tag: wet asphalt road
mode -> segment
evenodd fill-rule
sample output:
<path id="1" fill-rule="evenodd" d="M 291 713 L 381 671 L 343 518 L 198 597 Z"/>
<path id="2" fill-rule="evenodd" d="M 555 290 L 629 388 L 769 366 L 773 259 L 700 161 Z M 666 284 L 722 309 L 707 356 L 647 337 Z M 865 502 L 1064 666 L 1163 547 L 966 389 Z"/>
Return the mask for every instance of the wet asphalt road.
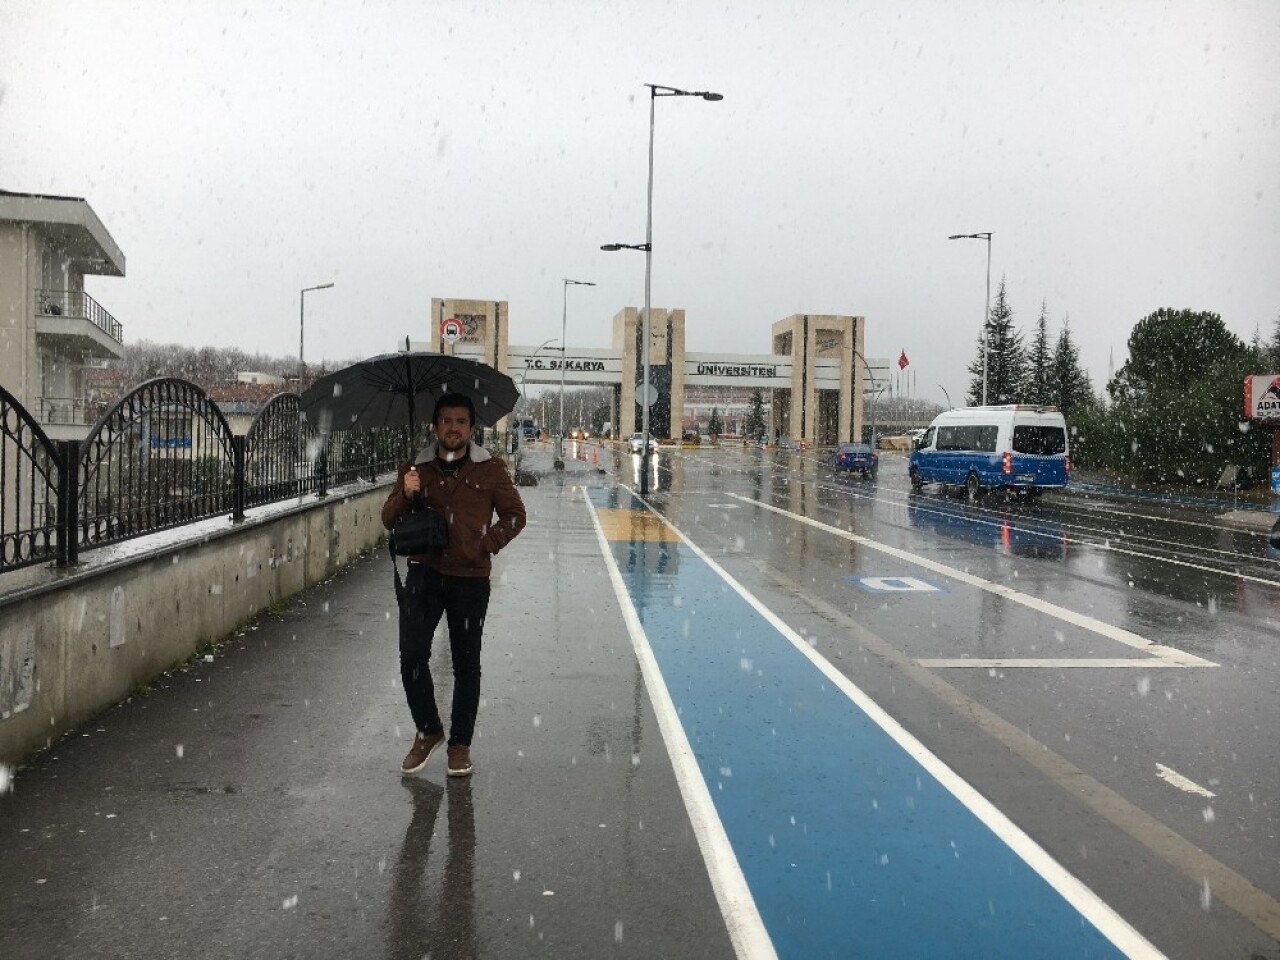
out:
<path id="1" fill-rule="evenodd" d="M 438 769 L 406 784 L 395 771 L 409 731 L 395 666 L 394 614 L 386 556 L 372 556 L 199 662 L 68 738 L 17 775 L 15 792 L 0 798 L 5 855 L 0 867 L 0 957 L 733 956 L 733 947 L 695 837 L 578 486 L 636 485 L 637 458 L 605 452 L 600 467 L 571 459 L 566 477 L 548 471 L 549 452 L 535 444 L 528 461 L 543 483 L 527 491 L 531 526 L 501 560 L 486 637 L 484 694 L 473 779 L 447 783 Z M 909 491 L 902 462 L 886 456 L 877 482 L 833 476 L 817 456 L 728 449 L 661 452 L 652 506 L 1170 958 L 1280 958 L 1280 566 L 1266 555 L 1264 530 L 1224 526 L 1215 510 L 1164 507 L 1105 497 L 1050 495 L 1035 503 Z"/>
<path id="2" fill-rule="evenodd" d="M 1034 504 L 993 494 L 970 506 L 958 491 L 910 491 L 903 457 L 885 456 L 876 481 L 833 475 L 818 456 L 780 452 L 691 450 L 674 453 L 659 468 L 654 504 L 942 757 L 1172 957 L 1279 957 L 1280 909 L 1280 563 L 1267 556 L 1265 514 L 1250 529 L 1222 525 L 1221 510 L 1173 508 L 1117 497 L 1050 494 Z M 868 544 L 887 548 L 994 583 L 1118 629 L 1128 643 L 962 583 Z M 936 592 L 871 592 L 855 580 L 907 577 L 941 588 Z M 798 514 L 862 539 L 852 540 L 795 519 Z M 1161 777 L 1162 766 L 1191 782 L 1178 787 Z M 1192 666 L 1174 665 L 1186 653 Z"/>

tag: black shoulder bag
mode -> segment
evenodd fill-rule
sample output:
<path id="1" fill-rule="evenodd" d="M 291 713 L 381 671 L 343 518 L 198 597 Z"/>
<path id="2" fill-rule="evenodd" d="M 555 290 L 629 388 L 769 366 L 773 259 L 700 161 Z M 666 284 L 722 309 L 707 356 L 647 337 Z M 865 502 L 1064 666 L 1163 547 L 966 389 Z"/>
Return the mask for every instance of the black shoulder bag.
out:
<path id="1" fill-rule="evenodd" d="M 442 512 L 428 505 L 419 497 L 414 502 L 413 508 L 399 519 L 390 533 L 389 547 L 393 562 L 397 596 L 402 592 L 403 587 L 396 560 L 396 556 L 412 556 L 441 550 L 449 546 L 449 533 L 447 520 Z"/>

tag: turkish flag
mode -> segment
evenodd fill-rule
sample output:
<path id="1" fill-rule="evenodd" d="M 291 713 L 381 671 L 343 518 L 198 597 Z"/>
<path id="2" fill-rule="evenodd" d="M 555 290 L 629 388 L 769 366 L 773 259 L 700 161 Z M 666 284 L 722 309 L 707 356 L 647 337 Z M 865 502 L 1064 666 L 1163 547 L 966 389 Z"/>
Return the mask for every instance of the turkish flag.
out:
<path id="1" fill-rule="evenodd" d="M 909 365 L 909 361 L 905 352 L 903 349 L 897 362 L 900 369 L 905 369 Z"/>

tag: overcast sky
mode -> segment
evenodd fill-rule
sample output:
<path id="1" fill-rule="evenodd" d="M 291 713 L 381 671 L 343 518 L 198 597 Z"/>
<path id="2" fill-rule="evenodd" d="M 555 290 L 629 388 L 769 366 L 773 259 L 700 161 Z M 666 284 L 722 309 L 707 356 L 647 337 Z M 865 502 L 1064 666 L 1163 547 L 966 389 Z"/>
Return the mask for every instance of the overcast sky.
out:
<path id="1" fill-rule="evenodd" d="M 671 98 L 657 102 L 653 305 L 685 308 L 690 351 L 768 353 L 770 323 L 794 312 L 866 315 L 869 356 L 909 355 L 921 396 L 962 396 L 983 312 L 986 244 L 947 235 L 992 230 L 992 289 L 1004 275 L 1017 322 L 1028 331 L 1046 300 L 1054 331 L 1067 316 L 1097 388 L 1104 384 L 1111 350 L 1119 367 L 1132 323 L 1159 307 L 1214 310 L 1244 339 L 1280 317 L 1280 7 L 1274 2 L 720 2 L 275 3 L 7 0 L 0 4 L 0 189 L 85 196 L 127 256 L 126 278 L 91 278 L 88 290 L 123 323 L 126 337 L 297 355 L 299 288 L 333 280 L 336 288 L 307 295 L 307 360 L 342 359 L 389 351 L 406 335 L 425 340 L 432 296 L 510 301 L 512 343 L 534 345 L 560 334 L 563 277 L 597 282 L 570 290 L 569 343 L 608 347 L 613 313 L 643 303 L 644 255 L 598 251 L 605 241 L 643 242 L 649 82 L 723 93 L 723 103 Z"/>

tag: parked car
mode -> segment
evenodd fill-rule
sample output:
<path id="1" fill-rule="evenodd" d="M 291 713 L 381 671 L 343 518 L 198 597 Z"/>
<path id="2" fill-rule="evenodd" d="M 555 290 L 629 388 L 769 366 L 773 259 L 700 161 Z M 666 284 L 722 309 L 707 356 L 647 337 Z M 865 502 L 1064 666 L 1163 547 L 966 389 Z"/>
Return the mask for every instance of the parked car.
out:
<path id="1" fill-rule="evenodd" d="M 644 435 L 641 431 L 631 434 L 628 440 L 628 448 L 631 453 L 642 453 L 644 446 Z M 649 451 L 654 452 L 657 446 L 656 439 L 651 435 L 648 441 Z"/>
<path id="2" fill-rule="evenodd" d="M 1067 429 L 1063 415 L 1054 407 L 1019 405 L 962 408 L 941 413 L 918 442 L 910 457 L 909 475 L 912 487 L 918 490 L 926 482 L 964 486 L 971 500 L 987 488 L 1010 488 L 1036 497 L 1043 489 L 1067 486 L 1070 468 Z"/>
<path id="3" fill-rule="evenodd" d="M 831 463 L 832 469 L 836 471 L 860 471 L 864 477 L 875 479 L 878 468 L 878 455 L 868 444 L 858 443 L 846 443 L 841 445 L 832 453 Z"/>

